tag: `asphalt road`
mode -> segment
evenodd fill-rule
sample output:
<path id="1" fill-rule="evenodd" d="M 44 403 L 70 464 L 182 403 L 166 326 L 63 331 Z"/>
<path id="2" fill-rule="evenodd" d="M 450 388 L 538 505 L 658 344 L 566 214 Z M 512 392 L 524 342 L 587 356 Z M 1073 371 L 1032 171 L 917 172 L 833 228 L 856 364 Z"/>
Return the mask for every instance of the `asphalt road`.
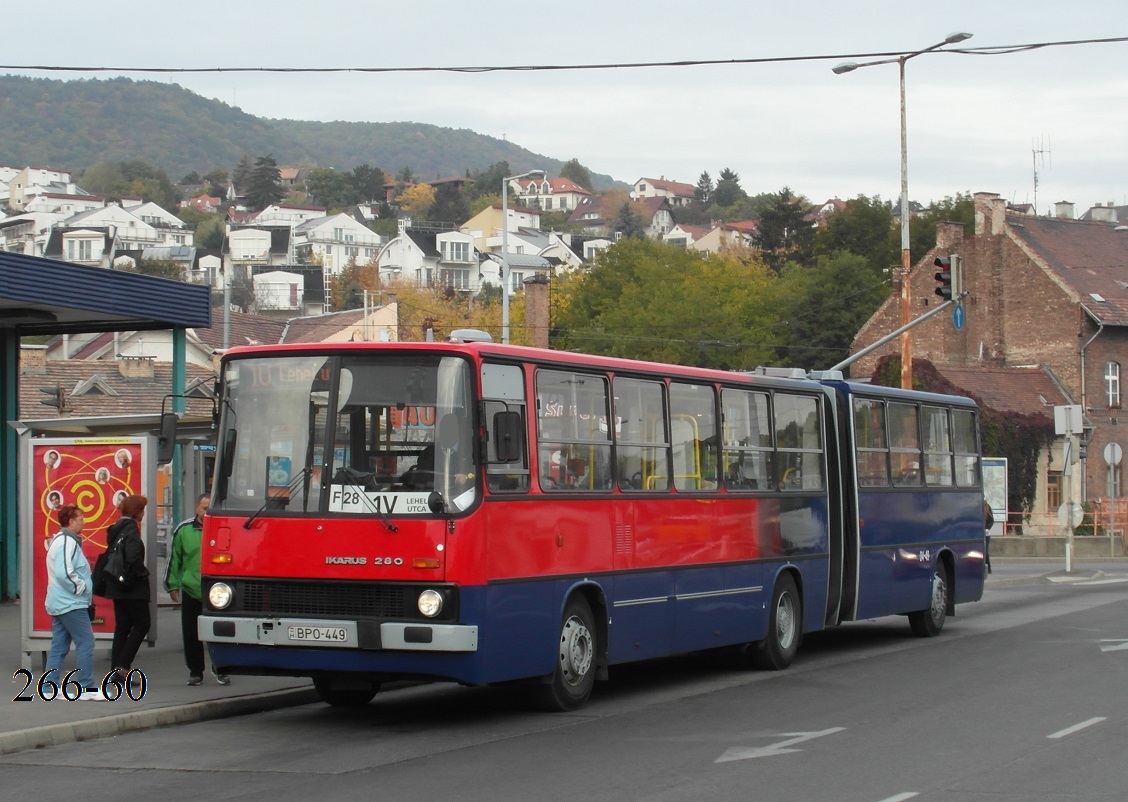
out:
<path id="1" fill-rule="evenodd" d="M 589 706 L 575 714 L 532 713 L 513 689 L 431 685 L 387 692 L 362 710 L 342 711 L 317 704 L 14 754 L 0 759 L 4 798 L 68 799 L 177 798 L 264 800 L 352 799 L 377 800 L 664 800 L 751 799 L 772 802 L 829 802 L 1118 800 L 1128 795 L 1128 573 L 1090 581 L 993 588 L 979 604 L 963 606 L 938 639 L 914 639 L 903 619 L 860 622 L 807 638 L 795 666 L 783 673 L 745 671 L 729 656 L 710 654 L 614 669 L 612 682 L 599 684 Z"/>

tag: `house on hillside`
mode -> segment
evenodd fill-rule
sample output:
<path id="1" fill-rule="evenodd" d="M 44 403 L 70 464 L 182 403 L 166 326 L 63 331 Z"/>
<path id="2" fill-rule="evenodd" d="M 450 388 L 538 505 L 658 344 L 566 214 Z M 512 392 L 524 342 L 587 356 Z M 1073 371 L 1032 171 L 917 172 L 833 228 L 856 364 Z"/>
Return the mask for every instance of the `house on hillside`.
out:
<path id="1" fill-rule="evenodd" d="M 292 227 L 309 220 L 324 217 L 327 210 L 323 207 L 296 205 L 284 205 L 273 204 L 256 213 L 250 213 L 246 221 L 262 226 L 288 225 Z"/>
<path id="2" fill-rule="evenodd" d="M 106 198 L 99 195 L 44 192 L 29 199 L 24 208 L 25 213 L 46 213 L 60 216 L 61 220 L 80 213 L 102 208 L 107 205 Z"/>
<path id="3" fill-rule="evenodd" d="M 615 235 L 614 224 L 622 205 L 621 196 L 600 196 L 580 205 L 569 217 L 568 224 L 581 226 L 585 235 L 606 237 Z M 673 228 L 674 222 L 669 202 L 663 197 L 647 197 L 629 202 L 631 210 L 642 222 L 646 230 L 646 237 L 653 239 L 660 239 Z"/>
<path id="4" fill-rule="evenodd" d="M 320 263 L 324 268 L 327 276 L 339 274 L 350 262 L 360 265 L 374 262 L 383 242 L 380 236 L 348 214 L 340 213 L 333 215 L 310 218 L 293 227 L 293 248 L 300 261 Z"/>
<path id="5" fill-rule="evenodd" d="M 726 224 L 716 224 L 709 226 L 696 226 L 685 224 L 676 224 L 662 239 L 669 244 L 706 253 L 718 253 L 728 250 L 753 247 L 754 237 L 743 230 Z"/>
<path id="6" fill-rule="evenodd" d="M 5 198 L 10 209 L 16 212 L 22 212 L 27 202 L 33 197 L 44 192 L 50 192 L 66 194 L 83 194 L 73 183 L 70 171 L 46 167 L 28 166 L 18 170 L 7 182 L 7 193 Z"/>
<path id="7" fill-rule="evenodd" d="M 419 286 L 445 286 L 453 289 L 476 292 L 481 288 L 483 279 L 479 270 L 479 258 L 474 236 L 470 233 L 440 225 L 427 225 L 413 226 L 409 218 L 400 218 L 399 233 L 381 248 L 376 257 L 381 276 L 407 279 Z"/>
<path id="8" fill-rule="evenodd" d="M 1008 210 L 1005 200 L 993 193 L 975 194 L 975 231 L 966 233 L 960 224 L 938 224 L 936 247 L 913 267 L 910 275 L 911 307 L 917 317 L 941 301 L 935 294 L 934 259 L 951 254 L 961 257 L 966 323 L 956 330 L 949 315 L 940 314 L 913 329 L 913 357 L 930 361 L 942 372 L 951 368 L 991 369 L 991 381 L 1005 388 L 1013 371 L 1035 366 L 1046 372 L 1061 389 L 1057 394 L 1040 393 L 1047 403 L 1028 403 L 1025 412 L 1045 414 L 1052 421 L 1053 406 L 1063 403 L 1079 404 L 1084 410 L 1084 441 L 1088 456 L 1073 489 L 1077 499 L 1092 499 L 1106 495 L 1107 471 L 1100 456 L 1106 445 L 1124 438 L 1119 423 L 1124 405 L 1121 384 L 1122 369 L 1128 362 L 1128 229 L 1111 222 L 1074 220 L 1070 204 L 1058 204 L 1059 217 L 1037 217 Z M 1046 457 L 1035 513 L 1050 514 L 1062 500 L 1063 453 L 1060 440 Z M 900 294 L 897 290 L 859 332 L 851 349 L 855 352 L 901 326 Z M 852 375 L 869 376 L 881 355 L 899 353 L 899 342 L 895 339 L 851 365 Z"/>
<path id="9" fill-rule="evenodd" d="M 0 250 L 35 256 L 43 256 L 47 248 L 48 240 L 53 229 L 64 217 L 59 213 L 35 212 L 8 216 L 0 220 Z"/>
<path id="10" fill-rule="evenodd" d="M 321 265 L 291 264 L 276 265 L 255 265 L 251 267 L 252 275 L 253 308 L 256 313 L 272 317 L 287 319 L 300 316 L 315 316 L 327 313 L 330 299 L 326 297 L 326 285 L 325 272 Z"/>
<path id="11" fill-rule="evenodd" d="M 695 200 L 696 189 L 694 185 L 667 180 L 663 177 L 658 179 L 642 178 L 635 182 L 630 194 L 631 198 L 635 200 L 646 198 L 665 198 L 672 208 L 687 206 Z"/>
<path id="12" fill-rule="evenodd" d="M 471 235 L 474 241 L 474 247 L 480 252 L 500 251 L 502 242 L 502 209 L 499 203 L 482 210 L 460 226 L 460 230 Z M 510 205 L 506 208 L 508 233 L 514 233 L 520 229 L 540 229 L 540 210 L 519 206 Z"/>
<path id="13" fill-rule="evenodd" d="M 112 204 L 76 214 L 59 223 L 49 236 L 44 253 L 48 257 L 76 263 L 109 267 L 122 251 L 140 251 L 147 247 L 190 245 L 192 240 L 192 233 L 183 222 L 154 204 L 139 204 L 130 208 Z M 144 220 L 138 213 L 145 215 Z"/>
<path id="14" fill-rule="evenodd" d="M 288 224 L 270 225 L 257 225 L 250 223 L 243 225 L 228 225 L 222 253 L 223 268 L 214 278 L 213 288 L 222 289 L 224 280 L 251 286 L 254 269 L 261 266 L 275 266 L 291 264 L 296 260 L 292 247 L 292 229 Z"/>
<path id="15" fill-rule="evenodd" d="M 519 190 L 515 195 L 518 203 L 527 207 L 548 212 L 569 212 L 592 197 L 592 193 L 565 177 L 546 177 L 541 178 L 529 177 L 518 180 Z"/>
<path id="16" fill-rule="evenodd" d="M 805 216 L 804 220 L 808 222 L 813 226 L 817 228 L 825 226 L 832 215 L 846 208 L 846 202 L 836 198 L 832 198 L 827 200 L 824 204 L 814 209 Z"/>

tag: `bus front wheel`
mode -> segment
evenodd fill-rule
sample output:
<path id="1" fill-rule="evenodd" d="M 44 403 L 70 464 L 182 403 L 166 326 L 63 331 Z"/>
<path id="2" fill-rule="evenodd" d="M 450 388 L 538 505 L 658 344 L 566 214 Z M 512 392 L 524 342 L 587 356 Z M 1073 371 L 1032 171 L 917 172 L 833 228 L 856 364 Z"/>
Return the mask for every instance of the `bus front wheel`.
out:
<path id="1" fill-rule="evenodd" d="M 755 646 L 753 658 L 757 667 L 772 670 L 784 670 L 791 664 L 799 648 L 802 630 L 802 604 L 793 577 L 785 573 L 778 578 L 772 596 L 770 616 L 765 638 Z"/>
<path id="2" fill-rule="evenodd" d="M 575 710 L 583 706 L 590 696 L 595 680 L 597 645 L 596 628 L 590 605 L 583 597 L 577 595 L 570 600 L 565 610 L 554 652 L 556 664 L 551 678 L 547 685 L 542 686 L 541 701 L 546 709 L 557 711 Z"/>
<path id="3" fill-rule="evenodd" d="M 912 633 L 919 637 L 935 637 L 940 633 L 944 625 L 946 617 L 948 597 L 948 581 L 946 568 L 941 564 L 934 569 L 932 580 L 929 608 L 909 613 L 908 617 Z"/>
<path id="4" fill-rule="evenodd" d="M 361 707 L 368 704 L 375 696 L 379 690 L 380 682 L 340 684 L 323 677 L 314 677 L 313 682 L 315 689 L 322 701 L 331 706 L 338 707 Z"/>

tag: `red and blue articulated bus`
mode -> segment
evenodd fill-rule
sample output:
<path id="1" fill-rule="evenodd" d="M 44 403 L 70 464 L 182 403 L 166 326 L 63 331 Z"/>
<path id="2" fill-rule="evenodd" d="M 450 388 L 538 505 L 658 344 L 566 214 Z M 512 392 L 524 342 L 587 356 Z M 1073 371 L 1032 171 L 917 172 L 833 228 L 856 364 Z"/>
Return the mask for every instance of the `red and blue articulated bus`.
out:
<path id="1" fill-rule="evenodd" d="M 223 357 L 215 478 L 202 542 L 204 612 L 198 629 L 221 673 L 310 677 L 327 704 L 364 705 L 391 679 L 440 679 L 475 685 L 524 681 L 549 709 L 577 709 L 614 664 L 740 645 L 764 668 L 787 668 L 804 634 L 852 620 L 904 614 L 916 635 L 936 636 L 957 604 L 982 597 L 985 565 L 977 409 L 969 399 L 844 382 L 691 368 L 482 342 L 315 344 L 234 348 Z"/>

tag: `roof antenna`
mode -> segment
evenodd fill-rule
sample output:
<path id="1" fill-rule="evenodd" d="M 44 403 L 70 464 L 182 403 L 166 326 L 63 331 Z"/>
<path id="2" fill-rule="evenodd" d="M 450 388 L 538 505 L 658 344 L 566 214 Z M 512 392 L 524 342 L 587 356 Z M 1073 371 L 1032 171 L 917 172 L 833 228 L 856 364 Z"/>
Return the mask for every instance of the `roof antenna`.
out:
<path id="1" fill-rule="evenodd" d="M 1034 187 L 1033 200 L 1034 212 L 1037 216 L 1037 205 L 1039 178 L 1038 169 L 1039 161 L 1044 168 L 1046 160 L 1046 155 L 1050 153 L 1050 148 L 1048 140 L 1044 142 L 1040 137 L 1037 142 L 1032 142 L 1033 176 L 1033 183 Z"/>

